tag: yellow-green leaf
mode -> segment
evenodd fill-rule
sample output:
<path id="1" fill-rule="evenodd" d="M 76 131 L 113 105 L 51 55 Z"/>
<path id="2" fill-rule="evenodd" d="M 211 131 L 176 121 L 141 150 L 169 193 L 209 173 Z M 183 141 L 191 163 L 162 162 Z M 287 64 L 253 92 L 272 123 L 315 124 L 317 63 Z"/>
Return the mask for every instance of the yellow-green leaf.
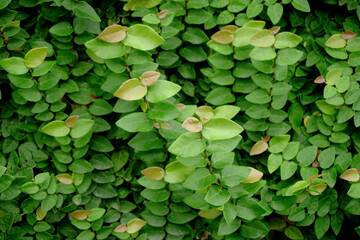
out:
<path id="1" fill-rule="evenodd" d="M 333 34 L 325 43 L 325 45 L 328 47 L 338 49 L 336 48 L 341 48 L 345 47 L 346 43 L 346 41 L 343 37 L 342 34 Z"/>
<path id="2" fill-rule="evenodd" d="M 70 175 L 66 173 L 64 173 L 56 175 L 56 179 L 60 182 L 64 184 L 69 185 L 73 183 L 71 175 Z"/>
<path id="3" fill-rule="evenodd" d="M 40 65 L 45 59 L 48 51 L 48 47 L 40 47 L 38 48 L 34 48 L 27 52 L 24 58 L 26 66 L 29 68 L 34 68 Z"/>
<path id="4" fill-rule="evenodd" d="M 130 79 L 124 82 L 120 87 L 114 94 L 114 96 L 115 96 L 124 100 L 125 100 L 129 101 L 142 99 L 146 94 L 147 92 L 147 87 L 142 85 L 139 79 L 133 78 L 134 79 Z"/>
<path id="5" fill-rule="evenodd" d="M 119 42 L 125 38 L 126 36 L 125 28 L 119 25 L 113 25 L 106 27 L 98 36 L 98 38 L 106 42 L 113 43 Z"/>
<path id="6" fill-rule="evenodd" d="M 157 181 L 163 179 L 165 171 L 164 170 L 164 169 L 157 167 L 150 167 L 141 171 L 142 174 L 151 180 L 153 180 Z"/>
<path id="7" fill-rule="evenodd" d="M 146 221 L 143 220 L 138 218 L 135 218 L 128 222 L 127 227 L 127 233 L 132 234 L 138 232 L 143 227 L 146 225 Z"/>
<path id="8" fill-rule="evenodd" d="M 347 169 L 343 174 L 341 174 L 340 178 L 351 182 L 355 182 L 359 180 L 359 175 L 357 169 L 353 168 L 349 168 L 351 169 Z"/>
<path id="9" fill-rule="evenodd" d="M 42 128 L 41 131 L 51 136 L 56 137 L 62 137 L 68 135 L 69 131 L 70 133 L 70 128 L 67 127 L 65 122 L 64 121 L 56 120 L 49 123 Z"/>
<path id="10" fill-rule="evenodd" d="M 274 35 L 272 35 L 270 30 L 262 30 L 258 32 L 257 31 L 254 35 L 253 34 L 249 40 L 249 44 L 250 44 L 257 47 L 269 47 L 273 45 L 275 41 L 275 39 Z"/>
<path id="11" fill-rule="evenodd" d="M 212 35 L 211 38 L 213 40 L 216 42 L 223 44 L 230 44 L 234 40 L 234 36 L 233 32 L 226 30 L 221 30 Z"/>

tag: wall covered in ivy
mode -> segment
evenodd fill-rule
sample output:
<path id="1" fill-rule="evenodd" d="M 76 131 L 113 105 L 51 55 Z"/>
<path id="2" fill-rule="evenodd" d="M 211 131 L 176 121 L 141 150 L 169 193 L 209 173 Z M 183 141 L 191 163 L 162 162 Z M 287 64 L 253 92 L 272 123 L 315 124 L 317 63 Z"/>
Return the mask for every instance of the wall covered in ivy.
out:
<path id="1" fill-rule="evenodd" d="M 45 0 L 0 0 L 0 239 L 73 239 L 80 240 L 103 239 L 171 240 L 214 239 L 239 240 L 244 239 L 320 239 L 324 240 L 358 239 L 360 234 L 360 130 L 360 2 L 355 0 Z"/>

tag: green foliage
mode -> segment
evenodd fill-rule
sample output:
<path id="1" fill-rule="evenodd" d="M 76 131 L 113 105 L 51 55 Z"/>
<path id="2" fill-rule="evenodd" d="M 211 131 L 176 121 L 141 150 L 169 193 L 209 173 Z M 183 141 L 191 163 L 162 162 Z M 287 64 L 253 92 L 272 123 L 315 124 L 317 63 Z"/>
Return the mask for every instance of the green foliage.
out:
<path id="1" fill-rule="evenodd" d="M 53 0 L 45 1 L 1 0 L 0 8 L 0 239 L 138 239 L 359 239 L 358 221 L 360 198 L 360 135 L 357 129 L 360 125 L 360 6 L 358 0 L 166 0 L 125 0 L 121 1 Z"/>

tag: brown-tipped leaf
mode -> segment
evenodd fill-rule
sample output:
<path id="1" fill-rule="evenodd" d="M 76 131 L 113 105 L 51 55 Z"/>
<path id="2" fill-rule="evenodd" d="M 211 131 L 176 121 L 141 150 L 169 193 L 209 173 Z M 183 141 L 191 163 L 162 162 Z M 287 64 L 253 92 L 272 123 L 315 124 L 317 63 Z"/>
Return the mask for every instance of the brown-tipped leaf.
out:
<path id="1" fill-rule="evenodd" d="M 64 173 L 56 175 L 56 179 L 60 182 L 64 184 L 69 185 L 73 183 L 71 175 L 70 175 L 66 173 Z"/>
<path id="2" fill-rule="evenodd" d="M 344 31 L 342 34 L 343 39 L 348 40 L 354 38 L 356 35 L 357 37 L 357 34 L 351 31 Z"/>
<path id="3" fill-rule="evenodd" d="M 86 219 L 88 215 L 85 211 L 81 210 L 77 210 L 75 211 L 70 213 L 69 215 L 74 218 L 78 220 L 84 220 Z"/>
<path id="4" fill-rule="evenodd" d="M 186 106 L 186 105 L 182 103 L 178 103 L 177 105 L 176 103 L 176 107 L 180 110 L 183 110 Z"/>
<path id="5" fill-rule="evenodd" d="M 234 33 L 239 27 L 235 25 L 228 25 L 223 27 L 219 30 L 226 30 L 231 32 Z"/>
<path id="6" fill-rule="evenodd" d="M 259 141 L 253 145 L 253 146 L 250 152 L 250 156 L 262 154 L 264 152 L 269 148 L 268 143 L 262 140 Z"/>
<path id="7" fill-rule="evenodd" d="M 272 35 L 274 35 L 278 33 L 280 31 L 281 27 L 277 26 L 273 26 L 275 27 L 270 28 L 270 31 Z"/>
<path id="8" fill-rule="evenodd" d="M 160 124 L 160 127 L 163 129 L 171 129 L 171 125 L 169 123 L 165 122 L 164 122 Z"/>
<path id="9" fill-rule="evenodd" d="M 145 86 L 149 86 L 153 84 L 159 79 L 160 75 L 160 73 L 155 71 L 148 71 L 146 72 L 145 72 L 141 75 L 140 80 L 141 80 L 141 84 Z"/>
<path id="10" fill-rule="evenodd" d="M 68 117 L 65 121 L 67 127 L 70 128 L 74 126 L 77 122 L 79 119 L 79 115 L 76 115 Z"/>
<path id="11" fill-rule="evenodd" d="M 250 167 L 249 168 L 251 169 L 251 173 L 250 174 L 242 183 L 254 183 L 258 181 L 262 178 L 263 174 L 263 173 L 254 168 Z"/>
<path id="12" fill-rule="evenodd" d="M 202 121 L 203 119 L 207 120 L 211 119 L 214 115 L 214 110 L 209 106 L 201 106 L 197 108 L 195 112 L 200 118 Z"/>
<path id="13" fill-rule="evenodd" d="M 322 76 L 318 76 L 314 81 L 314 83 L 318 84 L 322 84 L 325 83 L 325 78 Z"/>
<path id="14" fill-rule="evenodd" d="M 340 178 L 346 180 L 346 181 L 355 182 L 359 180 L 359 175 L 357 169 L 353 168 L 349 168 L 351 169 L 347 169 L 343 174 L 341 174 Z"/>
<path id="15" fill-rule="evenodd" d="M 200 132 L 202 130 L 203 126 L 201 122 L 197 118 L 193 117 L 189 117 L 183 122 L 182 127 L 191 132 Z"/>
<path id="16" fill-rule="evenodd" d="M 216 42 L 223 44 L 227 44 L 232 43 L 233 39 L 234 41 L 234 36 L 233 32 L 226 30 L 221 30 L 212 35 L 211 38 L 213 40 Z"/>
<path id="17" fill-rule="evenodd" d="M 106 42 L 113 43 L 119 42 L 125 38 L 126 37 L 126 33 L 124 28 L 122 26 L 118 25 L 113 25 L 105 28 L 98 36 L 98 38 Z"/>
<path id="18" fill-rule="evenodd" d="M 164 170 L 164 169 L 157 167 L 150 167 L 141 171 L 142 174 L 151 180 L 153 180 L 157 181 L 163 179 L 165 171 Z"/>
<path id="19" fill-rule="evenodd" d="M 47 215 L 47 211 L 45 212 L 42 211 L 41 206 L 37 208 L 36 213 L 36 217 L 38 221 L 39 221 L 43 220 L 46 216 Z"/>
<path id="20" fill-rule="evenodd" d="M 122 232 L 126 232 L 127 230 L 127 228 L 125 224 L 121 224 L 119 225 L 115 228 L 114 232 L 121 233 Z"/>
<path id="21" fill-rule="evenodd" d="M 129 101 L 137 100 L 141 99 L 146 95 L 147 91 L 147 87 L 142 85 L 139 79 L 133 78 L 134 79 L 130 79 L 124 82 L 120 87 L 113 95 L 121 99 Z"/>
<path id="22" fill-rule="evenodd" d="M 318 183 L 320 184 L 317 184 L 310 188 L 309 193 L 312 195 L 319 195 L 327 188 L 327 184 L 323 183 Z"/>
<path id="23" fill-rule="evenodd" d="M 164 19 L 167 15 L 169 11 L 170 10 L 163 10 L 161 11 L 157 14 L 159 18 L 160 19 Z"/>

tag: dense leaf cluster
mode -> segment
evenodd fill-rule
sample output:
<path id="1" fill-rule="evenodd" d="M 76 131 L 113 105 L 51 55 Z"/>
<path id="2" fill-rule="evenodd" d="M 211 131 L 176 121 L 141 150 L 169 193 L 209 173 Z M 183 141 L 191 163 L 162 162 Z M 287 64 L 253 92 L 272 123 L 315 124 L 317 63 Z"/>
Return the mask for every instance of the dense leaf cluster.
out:
<path id="1" fill-rule="evenodd" d="M 359 180 L 360 156 L 360 5 L 358 0 L 110 0 L 97 1 L 77 0 L 0 0 L 0 239 L 75 239 L 80 240 L 103 239 L 171 240 L 186 239 L 328 239 L 358 239 L 360 234 L 360 184 Z"/>

